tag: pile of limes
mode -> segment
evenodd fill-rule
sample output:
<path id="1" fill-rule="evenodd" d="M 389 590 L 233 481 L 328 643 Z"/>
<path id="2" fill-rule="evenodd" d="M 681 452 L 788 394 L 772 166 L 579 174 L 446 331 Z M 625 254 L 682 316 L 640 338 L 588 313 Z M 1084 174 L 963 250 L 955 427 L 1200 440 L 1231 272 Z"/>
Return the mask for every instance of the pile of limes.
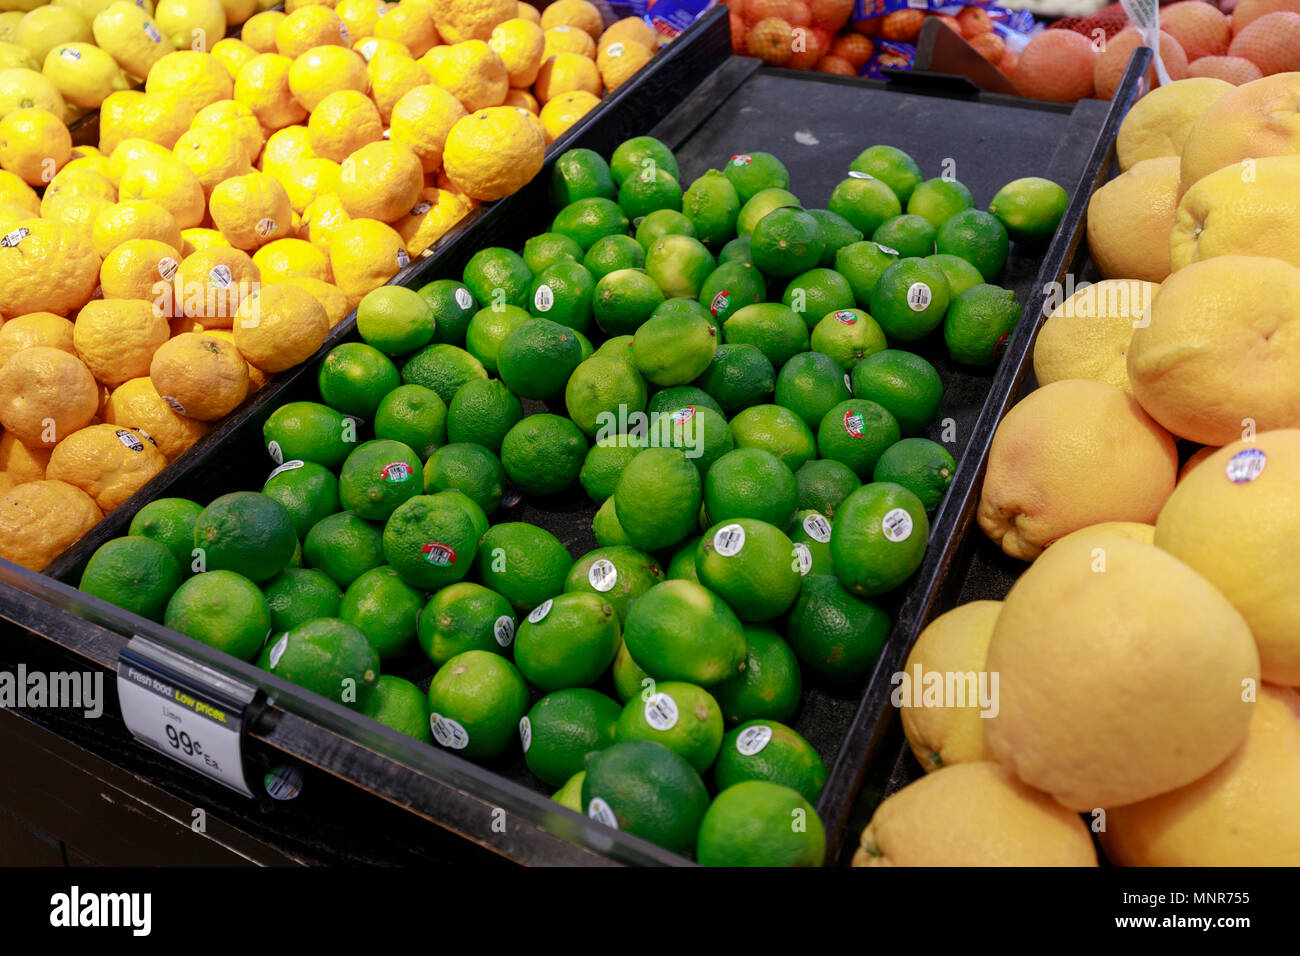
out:
<path id="1" fill-rule="evenodd" d="M 488 247 L 472 256 L 459 279 L 441 278 L 416 291 L 390 285 L 367 294 L 357 312 L 360 341 L 336 346 L 318 367 L 319 401 L 294 401 L 273 411 L 263 429 L 274 468 L 260 491 L 237 491 L 203 505 L 182 499 L 155 500 L 136 515 L 129 536 L 105 543 L 86 567 L 83 589 L 262 666 L 416 737 L 477 759 L 521 747 L 530 770 L 564 805 L 708 863 L 821 864 L 825 838 L 813 807 L 827 778 L 819 752 L 789 726 L 800 707 L 805 672 L 822 681 L 858 683 L 871 672 L 891 623 L 878 599 L 906 581 L 923 560 L 930 522 L 955 469 L 947 449 L 921 435 L 937 420 L 944 385 L 928 361 L 893 344 L 917 341 L 985 278 L 954 253 L 903 258 L 862 237 L 868 202 L 844 185 L 831 199 L 841 212 L 802 209 L 776 156 L 748 153 L 680 188 L 677 159 L 661 141 L 637 136 L 605 158 L 577 149 L 558 157 L 551 185 L 558 209 L 550 229 L 515 250 Z M 576 557 L 551 531 L 510 518 L 519 499 L 587 496 L 597 549 Z M 915 179 L 913 217 L 933 216 L 948 237 L 953 189 Z M 981 219 L 947 245 L 993 269 Z M 421 654 L 438 667 L 426 692 L 394 674 Z M 994 327 L 960 320 L 953 339 L 992 350 Z M 872 148 L 872 177 L 845 180 L 893 190 Z"/>

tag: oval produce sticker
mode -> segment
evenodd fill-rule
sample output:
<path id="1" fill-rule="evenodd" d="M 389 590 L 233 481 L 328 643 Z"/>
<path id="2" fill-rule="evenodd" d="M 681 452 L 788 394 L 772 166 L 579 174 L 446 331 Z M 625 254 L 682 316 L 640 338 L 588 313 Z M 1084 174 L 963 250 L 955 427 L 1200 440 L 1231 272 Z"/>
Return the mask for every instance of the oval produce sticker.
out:
<path id="1" fill-rule="evenodd" d="M 909 288 L 907 294 L 907 303 L 910 309 L 915 312 L 921 312 L 930 306 L 933 296 L 930 288 L 925 282 L 915 282 Z"/>
<path id="2" fill-rule="evenodd" d="M 440 567 L 446 567 L 455 563 L 457 558 L 455 550 L 449 545 L 439 542 L 427 543 L 421 547 L 421 552 L 428 563 Z"/>
<path id="3" fill-rule="evenodd" d="M 501 615 L 493 624 L 493 635 L 497 643 L 502 647 L 507 647 L 513 642 L 515 634 L 515 622 L 513 618 L 507 615 Z"/>
<path id="4" fill-rule="evenodd" d="M 882 520 L 882 530 L 886 538 L 893 543 L 899 543 L 910 537 L 913 529 L 913 523 L 910 515 L 904 508 L 894 508 L 885 514 Z"/>
<path id="5" fill-rule="evenodd" d="M 528 751 L 531 744 L 531 723 L 528 717 L 524 715 L 519 722 L 519 732 L 522 748 L 525 755 Z"/>
<path id="6" fill-rule="evenodd" d="M 746 728 L 738 736 L 736 742 L 737 751 L 744 756 L 751 756 L 761 752 L 772 738 L 772 730 L 770 726 L 761 724 Z"/>
<path id="7" fill-rule="evenodd" d="M 380 474 L 383 481 L 397 483 L 406 482 L 413 474 L 411 467 L 406 461 L 396 461 L 385 465 Z"/>
<path id="8" fill-rule="evenodd" d="M 464 727 L 454 719 L 433 712 L 430 717 L 430 727 L 435 740 L 444 747 L 460 750 L 468 746 L 469 736 Z"/>
<path id="9" fill-rule="evenodd" d="M 618 829 L 617 818 L 609 805 L 603 798 L 593 797 L 588 806 L 588 817 L 614 829 Z"/>
<path id="10" fill-rule="evenodd" d="M 553 599 L 548 599 L 533 610 L 528 616 L 527 620 L 531 623 L 537 624 L 544 620 L 548 616 L 553 604 Z"/>
<path id="11" fill-rule="evenodd" d="M 652 728 L 661 731 L 669 731 L 678 721 L 678 708 L 674 699 L 665 693 L 660 692 L 653 695 L 644 703 L 644 715 L 647 722 Z"/>
<path id="12" fill-rule="evenodd" d="M 1266 453 L 1259 448 L 1248 448 L 1234 454 L 1227 464 L 1225 471 L 1227 478 L 1235 484 L 1242 484 L 1254 481 L 1262 472 L 1266 464 Z"/>
<path id="13" fill-rule="evenodd" d="M 733 556 L 744 547 L 746 535 L 743 527 L 738 524 L 729 524 L 719 529 L 715 534 L 713 540 L 714 547 L 717 553 L 725 557 Z"/>
<path id="14" fill-rule="evenodd" d="M 822 515 L 815 512 L 806 516 L 802 523 L 805 532 L 815 540 L 824 543 L 829 542 L 831 535 L 831 523 Z"/>
<path id="15" fill-rule="evenodd" d="M 601 558 L 594 562 L 588 571 L 588 579 L 591 586 L 596 590 L 603 593 L 610 591 L 617 582 L 617 570 L 613 563 L 607 559 Z"/>

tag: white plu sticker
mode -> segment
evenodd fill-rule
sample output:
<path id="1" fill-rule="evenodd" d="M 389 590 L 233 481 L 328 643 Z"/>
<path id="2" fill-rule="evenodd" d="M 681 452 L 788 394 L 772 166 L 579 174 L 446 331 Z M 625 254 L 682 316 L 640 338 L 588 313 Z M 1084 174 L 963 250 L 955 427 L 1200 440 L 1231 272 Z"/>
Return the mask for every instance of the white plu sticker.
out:
<path id="1" fill-rule="evenodd" d="M 273 234 L 278 228 L 278 224 L 275 219 L 268 217 L 264 217 L 257 222 L 255 226 L 255 231 L 259 238 L 266 238 Z"/>
<path id="2" fill-rule="evenodd" d="M 603 798 L 595 797 L 589 803 L 587 813 L 588 817 L 614 829 L 619 829 L 616 816 L 607 802 Z"/>
<path id="3" fill-rule="evenodd" d="M 909 288 L 907 294 L 907 303 L 910 309 L 915 312 L 920 312 L 929 307 L 932 301 L 932 292 L 929 286 L 923 282 L 915 282 Z"/>
<path id="4" fill-rule="evenodd" d="M 372 59 L 378 47 L 378 41 L 373 39 L 368 39 L 360 46 L 359 51 L 368 63 Z M 386 8 L 382 7 L 380 8 L 385 13 L 387 12 Z"/>
<path id="5" fill-rule="evenodd" d="M 745 728 L 738 736 L 736 742 L 736 749 L 742 756 L 752 756 L 762 751 L 772 738 L 772 730 L 770 726 L 761 724 Z"/>
<path id="6" fill-rule="evenodd" d="M 533 610 L 528 616 L 527 621 L 535 624 L 539 623 L 545 619 L 551 610 L 553 603 L 553 599 L 548 599 Z"/>
<path id="7" fill-rule="evenodd" d="M 280 660 L 287 647 L 288 641 L 288 634 L 286 631 L 271 649 L 269 655 L 269 661 L 272 669 L 277 667 Z"/>
<path id="8" fill-rule="evenodd" d="M 0 240 L 0 247 L 7 248 L 16 247 L 26 236 L 30 234 L 30 229 L 26 227 L 20 227 L 4 235 Z"/>
<path id="9" fill-rule="evenodd" d="M 442 746 L 458 750 L 464 749 L 469 743 L 469 735 L 463 726 L 453 719 L 433 712 L 430 717 L 430 723 L 431 731 L 436 741 Z"/>
<path id="10" fill-rule="evenodd" d="M 158 273 L 163 280 L 170 282 L 174 277 L 178 269 L 179 263 L 173 257 L 165 256 L 160 259 L 158 263 Z"/>
<path id="11" fill-rule="evenodd" d="M 534 297 L 534 305 L 537 310 L 541 312 L 547 312 L 554 306 L 554 295 L 553 291 L 549 285 L 544 283 L 537 288 Z"/>
<path id="12" fill-rule="evenodd" d="M 743 527 L 738 524 L 729 524 L 716 531 L 713 540 L 714 547 L 718 554 L 727 557 L 735 555 L 745 546 L 745 532 Z"/>
<path id="13" fill-rule="evenodd" d="M 654 730 L 666 731 L 674 727 L 678 719 L 678 708 L 674 699 L 664 692 L 654 693 L 644 704 L 644 715 L 647 722 Z"/>
<path id="14" fill-rule="evenodd" d="M 397 261 L 400 268 L 405 268 L 411 261 L 409 255 L 405 249 L 399 249 L 397 253 Z"/>
<path id="15" fill-rule="evenodd" d="M 799 542 L 794 544 L 794 552 L 799 564 L 799 569 L 801 576 L 805 576 L 811 572 L 813 565 L 813 559 L 811 551 L 806 544 Z"/>
<path id="16" fill-rule="evenodd" d="M 881 251 L 891 255 L 897 256 L 901 254 L 895 249 L 879 243 L 876 243 Z"/>
<path id="17" fill-rule="evenodd" d="M 883 533 L 888 540 L 894 543 L 902 542 L 909 538 L 913 529 L 913 523 L 910 515 L 904 508 L 893 508 L 882 519 L 881 525 Z"/>
<path id="18" fill-rule="evenodd" d="M 824 543 L 829 542 L 831 537 L 831 523 L 822 515 L 815 512 L 806 516 L 802 523 L 805 532 L 815 540 Z"/>
<path id="19" fill-rule="evenodd" d="M 847 175 L 852 178 L 870 180 L 875 178 L 870 174 L 865 172 L 854 170 L 850 170 Z"/>
<path id="20" fill-rule="evenodd" d="M 345 47 L 350 47 L 350 31 L 345 23 L 339 25 L 339 33 Z"/>
<path id="21" fill-rule="evenodd" d="M 123 429 L 119 429 L 114 433 L 118 439 L 125 447 L 134 452 L 140 452 L 144 450 L 144 444 L 136 434 L 129 430 Z"/>
<path id="22" fill-rule="evenodd" d="M 1259 448 L 1249 448 L 1235 453 L 1228 462 L 1225 471 L 1226 477 L 1233 483 L 1242 484 L 1254 481 L 1262 472 L 1266 464 L 1266 453 Z"/>
<path id="23" fill-rule="evenodd" d="M 507 615 L 501 615 L 493 624 L 493 635 L 498 645 L 504 648 L 510 646 L 515 636 L 515 622 L 513 618 Z"/>
<path id="24" fill-rule="evenodd" d="M 157 29 L 152 23 L 146 23 L 144 26 L 144 31 L 149 40 L 154 43 L 160 43 L 162 39 L 160 32 Z"/>
<path id="25" fill-rule="evenodd" d="M 609 45 L 605 51 L 608 57 L 615 58 L 621 57 L 623 54 L 625 49 L 624 44 L 616 42 Z"/>
<path id="26" fill-rule="evenodd" d="M 410 216 L 419 216 L 425 214 L 432 208 L 433 204 L 426 200 L 422 200 L 414 205 L 410 212 Z"/>
<path id="27" fill-rule="evenodd" d="M 183 416 L 187 414 L 185 406 L 172 396 L 163 395 L 160 396 L 164 403 L 168 405 L 172 410 L 178 414 Z"/>
<path id="28" fill-rule="evenodd" d="M 75 62 L 80 60 L 82 56 L 80 51 L 72 47 L 65 47 L 60 50 L 60 56 L 67 60 Z"/>
<path id="29" fill-rule="evenodd" d="M 519 726 L 519 733 L 523 752 L 526 754 L 530 748 L 532 731 L 529 717 L 525 716 L 520 719 Z"/>
<path id="30" fill-rule="evenodd" d="M 305 463 L 303 460 L 290 460 L 280 465 L 273 470 L 267 478 L 267 482 L 284 472 L 298 469 L 303 467 Z"/>
<path id="31" fill-rule="evenodd" d="M 596 590 L 603 593 L 610 591 L 617 582 L 617 571 L 612 562 L 607 559 L 601 558 L 594 562 L 588 571 L 588 579 L 591 586 Z"/>
<path id="32" fill-rule="evenodd" d="M 229 286 L 233 280 L 233 274 L 228 265 L 220 264 L 211 269 L 209 273 L 209 283 L 223 289 Z"/>
<path id="33" fill-rule="evenodd" d="M 474 302 L 472 295 L 466 288 L 462 287 L 456 290 L 454 296 L 456 303 L 463 309 L 469 309 L 473 306 Z"/>
<path id="34" fill-rule="evenodd" d="M 267 448 L 268 452 L 277 465 L 284 464 L 284 457 L 281 447 L 275 439 L 268 443 Z"/>

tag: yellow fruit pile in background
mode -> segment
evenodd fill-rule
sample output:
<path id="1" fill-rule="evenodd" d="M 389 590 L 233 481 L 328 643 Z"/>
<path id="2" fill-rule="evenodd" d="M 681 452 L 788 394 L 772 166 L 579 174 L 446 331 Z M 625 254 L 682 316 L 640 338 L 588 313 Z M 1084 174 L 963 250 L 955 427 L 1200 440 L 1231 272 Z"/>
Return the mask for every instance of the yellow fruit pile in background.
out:
<path id="1" fill-rule="evenodd" d="M 1091 197 L 1087 223 L 1089 249 L 1104 281 L 1059 295 L 1038 334 L 1032 359 L 1038 387 L 1010 410 L 994 434 L 978 512 L 979 526 L 1011 557 L 1031 562 L 1002 602 L 974 601 L 938 617 L 922 632 L 903 669 L 907 674 L 981 675 L 995 702 L 901 699 L 903 731 L 927 776 L 886 799 L 862 835 L 856 864 L 1094 865 L 1090 829 L 1113 864 L 1155 866 L 1300 865 L 1300 559 L 1300 230 L 1300 73 L 1280 73 L 1237 86 L 1204 77 L 1173 82 L 1140 99 L 1125 119 L 1117 141 L 1120 174 Z"/>
<path id="2" fill-rule="evenodd" d="M 543 12 L 514 0 L 341 0 L 260 10 L 259 0 L 71 0 L 0 15 L 0 419 L 0 494 L 0 508 L 58 514 L 33 526 L 32 566 L 40 568 L 161 470 L 274 374 L 306 360 L 366 293 L 389 280 L 477 206 L 516 192 L 541 170 L 546 147 L 655 55 L 659 38 L 643 21 L 630 18 L 608 27 L 588 0 L 557 0 Z M 75 146 L 66 123 L 98 107 L 98 146 Z"/>

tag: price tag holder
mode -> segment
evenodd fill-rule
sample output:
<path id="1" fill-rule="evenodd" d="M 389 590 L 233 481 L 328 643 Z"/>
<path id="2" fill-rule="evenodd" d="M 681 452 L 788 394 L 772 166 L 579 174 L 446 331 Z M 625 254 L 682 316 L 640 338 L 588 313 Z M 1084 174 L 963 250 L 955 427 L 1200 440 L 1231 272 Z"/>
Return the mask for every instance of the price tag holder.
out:
<path id="1" fill-rule="evenodd" d="M 154 749 L 246 796 L 254 795 L 248 784 L 243 751 L 244 734 L 257 694 L 257 689 L 145 638 L 133 636 L 119 655 L 117 687 L 121 711 L 126 725 L 136 739 Z"/>

